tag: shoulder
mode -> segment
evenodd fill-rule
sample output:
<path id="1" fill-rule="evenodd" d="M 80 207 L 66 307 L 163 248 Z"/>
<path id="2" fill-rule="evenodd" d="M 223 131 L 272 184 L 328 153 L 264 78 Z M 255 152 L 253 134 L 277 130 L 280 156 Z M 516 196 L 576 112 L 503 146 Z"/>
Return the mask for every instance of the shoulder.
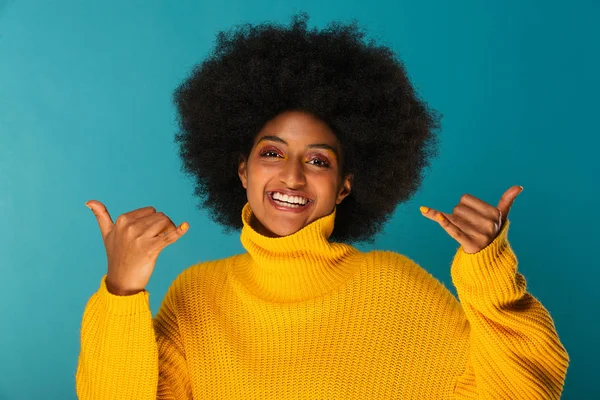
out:
<path id="1" fill-rule="evenodd" d="M 408 290 L 411 292 L 429 293 L 435 296 L 453 296 L 449 290 L 436 278 L 432 274 L 422 267 L 415 261 L 407 256 L 396 252 L 385 250 L 373 250 L 365 253 L 365 261 L 368 265 L 367 270 L 371 270 L 383 279 L 396 282 L 396 285 L 402 287 L 402 290 Z"/>
<path id="2" fill-rule="evenodd" d="M 212 260 L 202 261 L 190 266 L 181 272 L 177 278 L 178 279 L 193 279 L 200 276 L 207 277 L 216 274 L 221 274 L 225 273 L 230 264 L 240 255 L 234 255 L 226 258 Z"/>
<path id="3" fill-rule="evenodd" d="M 365 254 L 366 262 L 370 264 L 366 270 L 371 270 L 375 275 L 376 279 L 380 281 L 379 286 L 385 287 L 386 296 L 390 301 L 398 303 L 400 312 L 410 314 L 414 319 L 419 315 L 424 318 L 431 315 L 458 320 L 464 320 L 463 312 L 458 300 L 443 283 L 416 262 L 405 255 L 391 251 L 379 250 L 374 250 Z M 420 313 L 415 313 L 416 309 Z"/>
<path id="4" fill-rule="evenodd" d="M 379 271 L 409 277 L 419 278 L 428 276 L 434 279 L 432 275 L 414 261 L 407 256 L 399 253 L 387 250 L 371 250 L 365 254 L 365 262 L 370 264 L 370 267 Z"/>
<path id="5" fill-rule="evenodd" d="M 206 292 L 214 291 L 217 287 L 225 282 L 228 268 L 238 255 L 234 255 L 226 258 L 199 262 L 188 267 L 178 274 L 171 284 L 168 290 L 167 296 L 179 303 L 191 297 L 203 296 Z"/>

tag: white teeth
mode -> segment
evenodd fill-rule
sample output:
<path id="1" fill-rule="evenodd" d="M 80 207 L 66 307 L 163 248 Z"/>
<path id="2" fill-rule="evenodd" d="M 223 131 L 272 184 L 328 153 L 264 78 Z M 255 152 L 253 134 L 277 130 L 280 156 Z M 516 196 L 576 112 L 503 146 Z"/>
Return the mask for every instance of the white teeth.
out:
<path id="1" fill-rule="evenodd" d="M 273 199 L 282 201 L 288 203 L 294 204 L 305 205 L 308 201 L 308 200 L 302 197 L 296 196 L 290 196 L 277 192 L 273 192 L 272 197 Z"/>

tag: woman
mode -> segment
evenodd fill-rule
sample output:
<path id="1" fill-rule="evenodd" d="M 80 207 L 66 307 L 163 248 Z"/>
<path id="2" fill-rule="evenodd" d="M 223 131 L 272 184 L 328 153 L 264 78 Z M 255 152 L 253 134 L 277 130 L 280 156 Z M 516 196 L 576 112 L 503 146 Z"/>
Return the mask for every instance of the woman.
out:
<path id="1" fill-rule="evenodd" d="M 547 310 L 529 294 L 507 238 L 508 212 L 521 187 L 509 187 L 496 208 L 470 195 L 463 196 L 451 215 L 422 207 L 423 215 L 438 222 L 461 245 L 450 267 L 460 302 L 438 281 L 406 256 L 386 251 L 361 252 L 348 243 L 371 240 L 400 203 L 410 198 L 421 184 L 421 174 L 436 151 L 437 116 L 415 95 L 403 67 L 390 49 L 366 42 L 356 25 L 331 24 L 321 31 L 307 29 L 307 16 L 301 13 L 286 27 L 275 25 L 244 26 L 218 36 L 216 49 L 175 92 L 182 131 L 176 136 L 186 171 L 195 177 L 202 204 L 228 230 L 241 228 L 241 241 L 247 252 L 219 260 L 199 263 L 183 271 L 172 284 L 153 320 L 145 289 L 160 251 L 186 233 L 187 222 L 177 227 L 167 216 L 151 207 L 130 211 L 113 222 L 102 202 L 86 202 L 97 217 L 108 256 L 108 272 L 86 306 L 82 326 L 77 388 L 80 399 L 321 399 L 462 398 L 525 399 L 560 398 L 569 359 Z"/>

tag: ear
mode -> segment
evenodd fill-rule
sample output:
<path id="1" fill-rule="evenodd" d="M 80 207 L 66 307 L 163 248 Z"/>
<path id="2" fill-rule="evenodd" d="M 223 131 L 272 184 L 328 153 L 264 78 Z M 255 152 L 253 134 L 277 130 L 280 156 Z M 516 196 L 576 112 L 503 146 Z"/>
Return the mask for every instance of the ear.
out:
<path id="1" fill-rule="evenodd" d="M 241 155 L 239 159 L 238 170 L 238 175 L 245 190 L 246 188 L 247 190 L 247 161 L 245 157 Z"/>
<path id="2" fill-rule="evenodd" d="M 340 204 L 350 193 L 352 188 L 353 178 L 353 174 L 347 174 L 343 179 L 341 187 L 336 200 L 336 204 Z"/>

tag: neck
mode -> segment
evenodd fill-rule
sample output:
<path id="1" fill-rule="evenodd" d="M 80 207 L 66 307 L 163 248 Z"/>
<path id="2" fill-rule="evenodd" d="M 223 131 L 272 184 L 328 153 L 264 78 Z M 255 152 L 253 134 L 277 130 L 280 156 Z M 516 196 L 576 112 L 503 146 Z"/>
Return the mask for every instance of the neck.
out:
<path id="1" fill-rule="evenodd" d="M 254 294 L 266 300 L 277 302 L 290 302 L 306 300 L 320 296 L 342 285 L 357 270 L 361 257 L 358 257 L 360 252 L 352 246 L 341 243 L 329 242 L 329 237 L 333 231 L 336 211 L 309 224 L 291 235 L 280 237 L 267 237 L 258 232 L 252 223 L 254 216 L 247 202 L 242 211 L 243 226 L 240 239 L 247 253 L 236 266 L 234 273 L 246 288 Z"/>

